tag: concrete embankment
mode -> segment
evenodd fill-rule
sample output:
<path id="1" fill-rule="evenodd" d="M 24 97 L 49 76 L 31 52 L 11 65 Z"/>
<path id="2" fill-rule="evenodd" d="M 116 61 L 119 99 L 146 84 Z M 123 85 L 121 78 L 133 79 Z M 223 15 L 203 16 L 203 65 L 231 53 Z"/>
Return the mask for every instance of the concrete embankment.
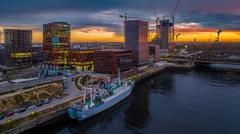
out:
<path id="1" fill-rule="evenodd" d="M 40 125 L 45 123 L 64 114 L 66 114 L 67 110 L 66 109 L 70 106 L 82 100 L 82 97 L 78 97 L 71 100 L 65 102 L 59 105 L 52 107 L 49 108 L 36 114 L 35 116 L 30 117 L 30 116 L 26 119 L 21 119 L 20 121 L 16 121 L 15 123 L 16 127 L 13 128 L 3 132 L 0 134 L 17 134 L 33 128 L 40 126 Z M 22 121 L 23 123 L 20 122 Z"/>
<path id="2" fill-rule="evenodd" d="M 164 71 L 165 69 L 169 67 L 167 64 L 162 65 L 157 67 L 152 67 L 142 70 L 138 72 L 134 75 L 127 78 L 125 79 L 129 80 L 133 80 L 137 82 L 140 82 L 159 73 L 160 72 Z"/>

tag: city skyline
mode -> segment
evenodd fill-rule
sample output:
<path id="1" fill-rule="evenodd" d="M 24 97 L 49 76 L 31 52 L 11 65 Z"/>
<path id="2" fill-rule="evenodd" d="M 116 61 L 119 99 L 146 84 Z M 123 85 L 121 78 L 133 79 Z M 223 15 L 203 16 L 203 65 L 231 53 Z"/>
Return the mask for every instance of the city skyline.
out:
<path id="1" fill-rule="evenodd" d="M 20 2 L 16 0 L 2 0 L 0 7 L 1 8 L 0 15 L 0 29 L 7 28 L 29 29 L 33 31 L 33 43 L 37 42 L 42 43 L 42 25 L 46 23 L 57 21 L 64 21 L 72 24 L 71 35 L 72 42 L 92 42 L 96 41 L 101 42 L 124 42 L 123 33 L 123 19 L 119 18 L 119 14 L 123 14 L 126 12 L 131 16 L 148 19 L 150 23 L 151 32 L 149 39 L 154 37 L 155 17 L 151 6 L 151 2 L 155 7 L 160 16 L 170 16 L 170 13 L 173 9 L 176 3 L 176 0 L 165 1 L 161 0 L 143 1 L 145 0 L 134 0 L 130 2 L 126 0 L 120 1 L 111 1 L 107 0 L 100 3 L 94 0 L 88 1 L 54 0 L 50 0 L 46 3 L 42 1 L 33 2 L 29 0 L 25 0 Z M 217 38 L 216 29 L 224 29 L 220 39 L 222 41 L 240 41 L 240 9 L 239 11 L 240 2 L 232 0 L 214 0 L 210 1 L 204 0 L 200 1 L 192 0 L 190 1 L 182 1 L 179 6 L 176 16 L 176 28 L 177 32 L 182 34 L 179 37 L 178 41 L 193 41 L 195 37 L 199 41 L 213 41 Z"/>

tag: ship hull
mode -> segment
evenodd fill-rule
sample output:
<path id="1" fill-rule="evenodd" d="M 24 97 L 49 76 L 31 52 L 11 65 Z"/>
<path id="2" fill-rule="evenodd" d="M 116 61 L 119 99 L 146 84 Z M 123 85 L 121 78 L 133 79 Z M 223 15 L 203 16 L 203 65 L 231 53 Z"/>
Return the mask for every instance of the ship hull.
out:
<path id="1" fill-rule="evenodd" d="M 120 89 L 119 93 L 117 93 L 108 98 L 102 101 L 104 102 L 104 103 L 96 107 L 89 109 L 86 113 L 82 113 L 78 111 L 73 109 L 74 108 L 70 108 L 69 107 L 68 112 L 69 117 L 75 120 L 81 121 L 85 120 L 102 112 L 105 110 L 109 109 L 110 108 L 116 104 L 123 100 L 131 94 L 133 87 L 133 85 L 129 86 L 123 88 L 125 89 Z"/>

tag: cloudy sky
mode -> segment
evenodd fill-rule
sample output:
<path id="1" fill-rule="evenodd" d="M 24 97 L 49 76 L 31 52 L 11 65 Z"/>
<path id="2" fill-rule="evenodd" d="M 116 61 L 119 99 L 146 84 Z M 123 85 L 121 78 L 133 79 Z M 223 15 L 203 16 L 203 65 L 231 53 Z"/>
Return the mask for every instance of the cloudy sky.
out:
<path id="1" fill-rule="evenodd" d="M 173 10 L 177 0 L 0 0 L 0 29 L 7 28 L 18 28 L 31 29 L 34 31 L 33 38 L 34 42 L 41 42 L 42 38 L 42 24 L 57 21 L 66 21 L 72 25 L 72 32 L 71 34 L 73 42 L 100 41 L 123 41 L 123 19 L 119 18 L 119 14 L 125 14 L 126 11 L 130 17 L 131 16 L 138 18 L 143 18 L 151 22 L 151 28 L 154 28 L 155 18 L 151 3 L 155 7 L 157 14 L 161 17 L 165 16 L 166 18 L 170 16 L 170 12 Z M 225 41 L 240 41 L 240 0 L 182 0 L 176 14 L 177 32 L 182 33 L 178 41 L 191 41 L 195 38 L 201 41 L 214 40 L 216 37 L 216 33 L 217 29 L 223 29 L 222 40 Z"/>

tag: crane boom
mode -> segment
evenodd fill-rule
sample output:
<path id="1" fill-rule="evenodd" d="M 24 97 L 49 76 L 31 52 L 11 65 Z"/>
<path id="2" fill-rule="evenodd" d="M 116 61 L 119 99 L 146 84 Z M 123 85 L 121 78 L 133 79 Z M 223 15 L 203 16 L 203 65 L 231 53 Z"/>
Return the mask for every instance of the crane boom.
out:
<path id="1" fill-rule="evenodd" d="M 175 15 L 180 3 L 180 0 L 178 0 L 173 12 L 173 16 L 175 17 Z"/>
<path id="2" fill-rule="evenodd" d="M 124 18 L 126 22 L 128 19 L 136 19 L 140 20 L 153 21 L 151 20 L 146 18 L 142 18 L 136 17 L 128 16 L 126 12 L 125 15 L 121 15 L 120 13 L 119 17 L 122 18 Z"/>

